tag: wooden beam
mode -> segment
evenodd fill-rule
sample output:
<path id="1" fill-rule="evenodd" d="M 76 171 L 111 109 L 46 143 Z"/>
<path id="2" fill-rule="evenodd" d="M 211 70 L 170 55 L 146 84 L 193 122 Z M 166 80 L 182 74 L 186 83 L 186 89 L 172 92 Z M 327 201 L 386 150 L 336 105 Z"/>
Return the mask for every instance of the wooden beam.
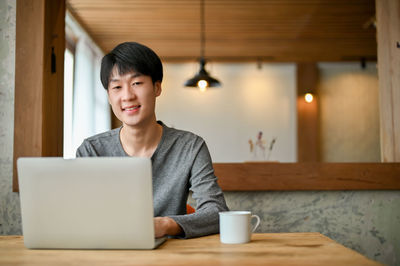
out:
<path id="1" fill-rule="evenodd" d="M 223 191 L 292 191 L 331 190 L 400 190 L 400 163 L 214 163 L 215 174 L 218 178 L 218 182 Z"/>
<path id="2" fill-rule="evenodd" d="M 16 167 L 16 161 L 19 157 L 30 156 L 62 156 L 63 140 L 63 83 L 65 36 L 65 2 L 48 0 L 18 0 L 16 11 L 16 51 L 15 74 L 15 102 L 14 125 L 14 146 L 13 191 L 18 191 L 18 183 Z"/>
<path id="3" fill-rule="evenodd" d="M 378 55 L 378 67 L 379 85 L 380 107 L 381 137 L 381 158 L 383 162 L 400 162 L 400 0 L 378 0 L 376 3 L 377 27 Z"/>

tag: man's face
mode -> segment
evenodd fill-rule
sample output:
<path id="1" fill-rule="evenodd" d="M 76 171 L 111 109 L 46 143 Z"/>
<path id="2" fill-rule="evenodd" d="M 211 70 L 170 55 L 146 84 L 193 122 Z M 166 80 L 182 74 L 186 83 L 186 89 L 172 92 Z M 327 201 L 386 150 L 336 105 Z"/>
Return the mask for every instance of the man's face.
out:
<path id="1" fill-rule="evenodd" d="M 108 88 L 108 99 L 114 113 L 118 119 L 122 122 L 124 126 L 139 126 L 152 121 L 155 117 L 155 98 L 161 94 L 161 83 L 158 81 L 153 84 L 151 77 L 134 72 L 131 72 L 121 75 L 116 67 L 114 66 Z"/>

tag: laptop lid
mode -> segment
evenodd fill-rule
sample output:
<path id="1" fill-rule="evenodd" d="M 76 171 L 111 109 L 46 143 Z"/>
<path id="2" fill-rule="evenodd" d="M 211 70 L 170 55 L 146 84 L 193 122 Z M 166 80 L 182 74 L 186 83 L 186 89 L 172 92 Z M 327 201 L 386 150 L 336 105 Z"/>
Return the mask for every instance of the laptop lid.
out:
<path id="1" fill-rule="evenodd" d="M 155 247 L 154 231 L 151 162 L 149 158 L 119 157 L 91 157 L 72 159 L 50 158 L 20 158 L 17 162 L 24 242 L 27 248 L 97 249 L 151 249 Z"/>

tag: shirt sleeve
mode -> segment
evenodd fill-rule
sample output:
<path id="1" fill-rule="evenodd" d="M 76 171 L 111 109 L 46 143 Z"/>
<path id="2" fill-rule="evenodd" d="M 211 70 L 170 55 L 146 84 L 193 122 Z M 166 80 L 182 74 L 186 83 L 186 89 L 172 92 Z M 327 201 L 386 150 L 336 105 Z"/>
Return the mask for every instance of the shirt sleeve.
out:
<path id="1" fill-rule="evenodd" d="M 83 141 L 83 142 L 78 148 L 76 152 L 76 157 L 94 157 L 98 156 L 96 152 L 90 143 L 86 140 Z"/>
<path id="2" fill-rule="evenodd" d="M 170 216 L 176 222 L 180 225 L 184 232 L 184 237 L 189 238 L 202 236 L 217 233 L 219 232 L 219 212 L 228 210 L 222 191 L 217 182 L 217 177 L 215 176 L 211 158 L 207 146 L 203 140 L 202 143 L 197 153 L 195 154 L 191 171 L 191 175 L 189 179 L 190 189 L 193 193 L 192 196 L 196 201 L 196 210 L 193 214 Z"/>

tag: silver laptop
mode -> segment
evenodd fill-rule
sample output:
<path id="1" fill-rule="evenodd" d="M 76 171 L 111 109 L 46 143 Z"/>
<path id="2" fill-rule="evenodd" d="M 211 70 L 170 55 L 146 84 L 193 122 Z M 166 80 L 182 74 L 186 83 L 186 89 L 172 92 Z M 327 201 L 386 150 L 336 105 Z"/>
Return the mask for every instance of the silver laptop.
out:
<path id="1" fill-rule="evenodd" d="M 56 158 L 41 158 L 19 158 L 17 162 L 22 219 L 24 243 L 27 248 L 84 249 L 154 249 L 166 239 L 155 239 L 154 234 L 151 160 L 147 158 L 119 157 L 97 157 L 70 159 Z"/>

